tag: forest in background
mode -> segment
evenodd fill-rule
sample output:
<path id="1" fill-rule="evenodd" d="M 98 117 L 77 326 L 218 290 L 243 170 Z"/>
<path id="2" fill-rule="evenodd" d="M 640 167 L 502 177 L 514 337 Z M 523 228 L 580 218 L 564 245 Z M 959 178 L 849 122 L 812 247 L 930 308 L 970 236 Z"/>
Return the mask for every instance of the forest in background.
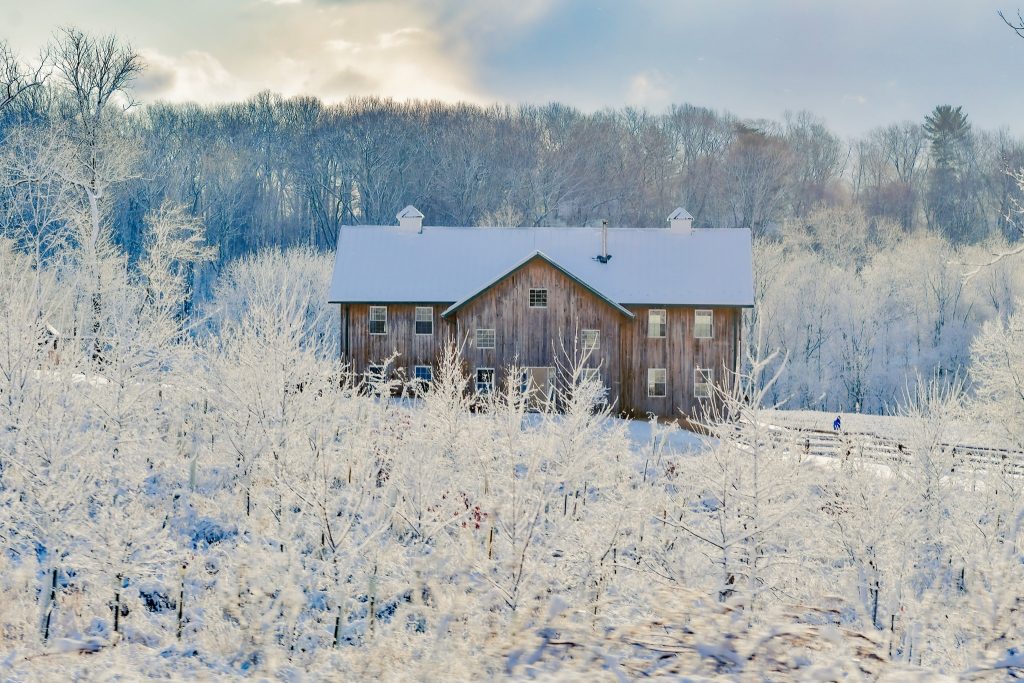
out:
<path id="1" fill-rule="evenodd" d="M 144 256 L 147 219 L 170 205 L 200 222 L 216 254 L 185 269 L 190 285 L 183 316 L 208 299 L 225 263 L 262 249 L 301 246 L 330 251 L 341 224 L 391 224 L 398 209 L 412 202 L 426 214 L 427 225 L 586 225 L 607 219 L 611 226 L 660 226 L 676 205 L 689 209 L 697 227 L 750 227 L 755 237 L 756 307 L 747 320 L 748 350 L 757 357 L 777 349 L 791 368 L 771 397 L 792 407 L 889 412 L 917 375 L 957 380 L 966 377 L 970 342 L 985 321 L 1010 317 L 1024 288 L 1019 271 L 1004 264 L 967 281 L 964 275 L 997 254 L 1017 249 L 1022 232 L 1014 221 L 1022 192 L 1014 171 L 1024 166 L 1024 141 L 1006 132 L 975 130 L 962 107 L 941 105 L 914 121 L 896 123 L 844 141 L 810 112 L 789 113 L 780 121 L 750 120 L 712 109 L 680 104 L 660 113 L 628 108 L 587 113 L 561 104 L 480 106 L 361 98 L 329 106 L 312 97 L 282 98 L 269 92 L 223 106 L 134 102 L 131 83 L 146 67 L 130 46 L 115 37 L 95 38 L 71 29 L 56 33 L 39 70 L 7 49 L 0 50 L 0 155 L 0 232 L 34 248 L 43 261 L 68 241 L 105 239 L 123 249 L 132 267 Z M 83 68 L 83 47 L 106 52 L 108 75 Z M 63 157 L 74 160 L 74 175 L 53 166 Z M 84 233 L 70 224 L 89 224 Z"/>

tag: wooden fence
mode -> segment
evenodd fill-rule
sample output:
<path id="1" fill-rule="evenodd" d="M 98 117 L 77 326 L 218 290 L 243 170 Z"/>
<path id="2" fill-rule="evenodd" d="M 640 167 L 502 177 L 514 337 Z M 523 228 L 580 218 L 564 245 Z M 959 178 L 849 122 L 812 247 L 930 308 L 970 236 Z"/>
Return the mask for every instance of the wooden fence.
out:
<path id="1" fill-rule="evenodd" d="M 808 455 L 839 459 L 858 457 L 874 463 L 890 466 L 906 466 L 912 462 L 913 454 L 912 449 L 898 439 L 869 432 L 833 431 L 789 427 L 768 423 L 762 423 L 762 436 L 775 444 L 797 449 Z M 943 458 L 951 467 L 950 474 L 954 474 L 965 465 L 974 470 L 987 470 L 995 469 L 1016 477 L 1024 477 L 1024 452 L 1008 449 L 957 443 L 938 443 L 934 449 L 934 454 Z M 749 428 L 735 423 L 728 431 L 719 430 L 719 438 L 733 438 L 749 445 Z M 750 423 L 747 417 L 740 420 Z"/>

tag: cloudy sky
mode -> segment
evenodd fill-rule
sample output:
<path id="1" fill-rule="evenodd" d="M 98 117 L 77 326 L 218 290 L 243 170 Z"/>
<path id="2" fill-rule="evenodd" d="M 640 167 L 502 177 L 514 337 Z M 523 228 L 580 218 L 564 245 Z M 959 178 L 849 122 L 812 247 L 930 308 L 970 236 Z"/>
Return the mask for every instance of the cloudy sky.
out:
<path id="1" fill-rule="evenodd" d="M 746 118 L 778 118 L 787 110 L 807 109 L 821 116 L 838 132 L 854 136 L 880 124 L 906 119 L 920 120 L 936 103 L 962 104 L 977 126 L 1024 132 L 1024 89 L 1016 85 L 1024 63 L 1024 42 L 1003 25 L 995 12 L 1001 9 L 1015 16 L 1018 6 L 985 0 L 434 0 L 0 0 L 0 35 L 24 54 L 34 54 L 58 25 L 74 25 L 92 32 L 115 32 L 142 51 L 149 68 L 137 87 L 137 98 L 211 102 L 242 98 L 265 88 L 287 95 L 314 94 L 330 102 L 363 94 L 481 102 L 565 102 L 587 110 L 633 104 L 659 111 L 675 101 L 729 110 Z"/>

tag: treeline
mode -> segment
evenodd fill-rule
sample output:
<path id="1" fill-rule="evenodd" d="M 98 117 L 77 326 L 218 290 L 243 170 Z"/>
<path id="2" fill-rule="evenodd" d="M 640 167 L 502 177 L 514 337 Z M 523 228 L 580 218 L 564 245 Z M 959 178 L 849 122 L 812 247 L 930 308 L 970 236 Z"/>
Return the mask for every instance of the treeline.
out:
<path id="1" fill-rule="evenodd" d="M 940 106 L 917 122 L 904 122 L 877 129 L 862 138 L 844 141 L 810 113 L 787 114 L 782 121 L 746 121 L 730 113 L 684 104 L 660 113 L 628 108 L 586 113 L 562 104 L 481 107 L 476 105 L 360 98 L 329 106 L 312 97 L 285 98 L 264 92 L 243 102 L 215 105 L 147 103 L 121 111 L 131 99 L 131 78 L 109 102 L 118 145 L 135 151 L 133 161 L 106 199 L 113 236 L 133 255 L 141 253 L 144 215 L 169 199 L 203 219 L 211 241 L 219 245 L 221 262 L 268 245 L 332 247 L 340 224 L 389 224 L 400 207 L 414 202 L 433 224 L 580 225 L 606 219 L 614 226 L 659 226 L 675 206 L 686 206 L 701 227 L 748 227 L 759 235 L 823 207 L 857 207 L 870 222 L 888 219 L 908 232 L 925 227 L 958 244 L 980 241 L 993 234 L 1014 235 L 1006 217 L 1020 193 L 1007 172 L 1024 166 L 1024 142 L 1003 131 L 976 131 L 960 107 Z M 73 76 L 51 66 L 48 79 L 0 108 L 0 139 L 19 126 L 64 126 L 78 116 Z M 59 58 L 65 37 L 49 48 Z"/>
<path id="2" fill-rule="evenodd" d="M 922 124 L 907 122 L 876 130 L 863 139 L 845 142 L 807 112 L 787 116 L 783 122 L 743 121 L 732 114 L 681 104 L 661 114 L 629 108 L 588 113 L 561 104 L 484 107 L 436 102 L 403 103 L 367 97 L 329 106 L 312 97 L 287 99 L 265 92 L 244 102 L 207 107 L 190 104 L 152 104 L 128 119 L 143 151 L 138 176 L 125 187 L 113 218 L 120 240 L 129 246 L 139 233 L 140 215 L 166 198 L 182 202 L 205 219 L 212 238 L 231 256 L 267 244 L 306 244 L 332 248 L 340 224 L 391 224 L 400 207 L 415 202 L 433 223 L 453 225 L 583 225 L 607 218 L 613 226 L 659 226 L 676 206 L 686 206 L 701 227 L 746 227 L 761 235 L 785 218 L 800 217 L 821 206 L 857 205 L 869 219 L 890 219 L 909 231 L 926 226 L 956 243 L 976 242 L 992 234 L 1014 234 L 1005 219 L 1019 191 L 1007 172 L 1024 166 L 1024 143 L 1004 132 L 973 132 L 961 110 L 939 106 Z"/>

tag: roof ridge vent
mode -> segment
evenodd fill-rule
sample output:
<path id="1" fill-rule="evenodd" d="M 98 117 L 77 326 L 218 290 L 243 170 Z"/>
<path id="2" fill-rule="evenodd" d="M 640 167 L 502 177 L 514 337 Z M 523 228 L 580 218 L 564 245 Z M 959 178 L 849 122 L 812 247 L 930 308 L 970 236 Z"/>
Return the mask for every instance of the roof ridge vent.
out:
<path id="1" fill-rule="evenodd" d="M 409 231 L 418 233 L 422 233 L 424 215 L 411 204 L 401 210 L 396 217 L 398 219 L 400 228 L 404 231 Z"/>
<path id="2" fill-rule="evenodd" d="M 693 232 L 693 216 L 682 207 L 678 207 L 668 216 L 667 220 L 669 224 L 669 230 L 676 233 L 689 234 Z"/>

